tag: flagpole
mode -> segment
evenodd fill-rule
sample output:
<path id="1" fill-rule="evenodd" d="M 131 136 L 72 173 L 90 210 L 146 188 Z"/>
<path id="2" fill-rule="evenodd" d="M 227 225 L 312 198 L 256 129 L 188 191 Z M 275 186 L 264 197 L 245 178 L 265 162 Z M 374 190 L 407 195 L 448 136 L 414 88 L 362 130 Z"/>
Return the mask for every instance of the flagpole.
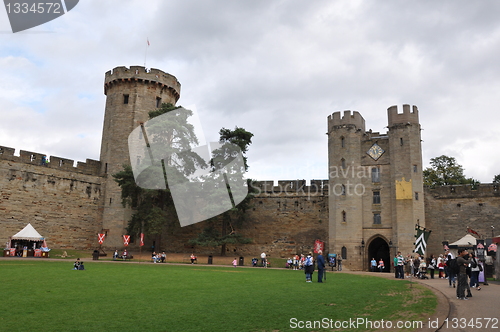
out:
<path id="1" fill-rule="evenodd" d="M 147 53 L 150 43 L 149 44 L 149 39 L 147 39 L 147 43 L 145 53 L 144 67 L 146 68 Z"/>

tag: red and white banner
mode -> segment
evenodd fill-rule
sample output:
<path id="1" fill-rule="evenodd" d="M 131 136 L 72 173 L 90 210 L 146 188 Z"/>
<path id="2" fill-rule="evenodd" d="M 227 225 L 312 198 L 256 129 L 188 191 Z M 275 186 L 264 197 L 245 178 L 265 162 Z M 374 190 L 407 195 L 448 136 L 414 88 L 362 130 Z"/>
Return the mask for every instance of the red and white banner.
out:
<path id="1" fill-rule="evenodd" d="M 320 241 L 321 240 L 316 240 L 314 246 L 314 253 L 318 253 L 319 251 L 323 251 L 324 247 L 324 242 Z"/>
<path id="2" fill-rule="evenodd" d="M 130 235 L 123 235 L 124 245 L 124 246 L 128 246 L 130 241 Z"/>
<path id="3" fill-rule="evenodd" d="M 106 234 L 98 234 L 98 240 L 99 244 L 103 244 L 104 240 Z"/>
<path id="4" fill-rule="evenodd" d="M 140 246 L 144 246 L 144 235 L 142 232 L 140 235 Z"/>

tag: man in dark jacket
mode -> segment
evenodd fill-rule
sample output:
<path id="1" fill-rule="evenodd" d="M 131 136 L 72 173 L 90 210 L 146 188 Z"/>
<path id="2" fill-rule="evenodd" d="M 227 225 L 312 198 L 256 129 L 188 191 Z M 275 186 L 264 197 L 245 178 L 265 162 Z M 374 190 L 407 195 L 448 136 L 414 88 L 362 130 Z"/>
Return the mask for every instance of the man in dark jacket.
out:
<path id="1" fill-rule="evenodd" d="M 321 283 L 322 283 L 323 276 L 325 271 L 325 261 L 323 255 L 322 257 L 322 252 L 321 249 L 318 253 L 317 260 L 316 258 L 318 270 L 318 282 Z"/>
<path id="2" fill-rule="evenodd" d="M 457 278 L 457 298 L 461 300 L 469 300 L 465 295 L 465 291 L 467 287 L 467 276 L 466 269 L 470 263 L 468 251 L 464 249 L 459 249 L 457 259 L 456 257 L 456 262 L 459 268 L 459 272 Z"/>

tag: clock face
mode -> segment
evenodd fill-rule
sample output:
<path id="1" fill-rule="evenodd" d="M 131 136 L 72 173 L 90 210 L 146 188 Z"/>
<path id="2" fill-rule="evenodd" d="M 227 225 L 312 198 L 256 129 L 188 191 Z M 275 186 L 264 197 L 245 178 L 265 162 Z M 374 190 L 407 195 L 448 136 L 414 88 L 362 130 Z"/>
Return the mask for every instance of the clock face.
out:
<path id="1" fill-rule="evenodd" d="M 372 146 L 367 152 L 367 154 L 375 160 L 375 161 L 378 160 L 385 151 L 377 144 L 376 143 L 372 145 Z"/>

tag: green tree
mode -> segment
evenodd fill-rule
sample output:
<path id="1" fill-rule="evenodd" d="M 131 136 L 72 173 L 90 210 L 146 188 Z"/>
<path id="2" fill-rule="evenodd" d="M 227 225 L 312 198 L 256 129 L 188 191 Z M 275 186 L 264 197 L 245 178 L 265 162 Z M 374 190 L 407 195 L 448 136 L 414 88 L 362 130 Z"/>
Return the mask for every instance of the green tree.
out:
<path id="1" fill-rule="evenodd" d="M 125 165 L 123 170 L 112 176 L 122 189 L 121 197 L 123 206 L 130 206 L 134 212 L 128 224 L 127 230 L 130 235 L 137 236 L 142 232 L 148 235 L 160 235 L 168 220 L 176 221 L 175 207 L 169 187 L 169 183 L 184 181 L 199 168 L 208 167 L 203 159 L 189 148 L 198 144 L 193 126 L 187 121 L 192 112 L 170 104 L 162 104 L 160 109 L 149 112 L 150 120 L 167 113 L 176 116 L 159 118 L 155 121 L 149 121 L 145 124 L 148 135 L 148 144 L 145 148 L 144 155 L 148 156 L 155 147 L 161 147 L 162 153 L 169 156 L 166 160 L 161 160 L 153 163 L 150 157 L 151 164 L 146 166 L 145 170 L 135 179 L 131 165 Z M 154 188 L 156 184 L 166 189 L 144 189 L 143 187 Z M 166 177 L 167 172 L 170 176 L 167 184 Z M 137 181 L 141 183 L 141 187 L 137 185 Z"/>
<path id="2" fill-rule="evenodd" d="M 248 193 L 243 200 L 229 210 L 209 220 L 209 224 L 197 238 L 190 240 L 190 244 L 208 247 L 221 247 L 221 255 L 225 256 L 227 244 L 246 243 L 251 243 L 250 239 L 244 237 L 235 230 L 244 220 L 246 210 L 250 207 L 250 203 L 257 190 L 252 185 L 252 180 L 249 179 L 245 181 L 248 188 Z M 212 152 L 211 166 L 213 174 L 224 168 L 225 172 L 229 173 L 229 176 L 243 179 L 243 175 L 248 169 L 246 153 L 251 142 L 253 134 L 237 126 L 234 130 L 223 128 L 219 131 L 221 146 Z M 232 188 L 229 184 L 226 177 L 226 188 L 231 198 L 233 193 Z M 241 154 L 244 163 L 230 163 Z M 213 175 L 208 181 L 218 180 Z M 219 176 L 225 176 L 227 175 L 221 174 Z"/>
<path id="3" fill-rule="evenodd" d="M 496 175 L 495 175 L 492 182 L 494 184 L 499 184 L 500 182 L 500 174 Z"/>
<path id="4" fill-rule="evenodd" d="M 443 155 L 439 157 L 431 158 L 430 163 L 431 166 L 427 168 L 423 171 L 424 181 L 424 185 L 432 187 L 447 185 L 468 184 L 476 185 L 480 182 L 472 178 L 466 178 L 464 174 L 464 170 L 462 166 L 458 164 L 454 157 L 450 157 Z"/>

